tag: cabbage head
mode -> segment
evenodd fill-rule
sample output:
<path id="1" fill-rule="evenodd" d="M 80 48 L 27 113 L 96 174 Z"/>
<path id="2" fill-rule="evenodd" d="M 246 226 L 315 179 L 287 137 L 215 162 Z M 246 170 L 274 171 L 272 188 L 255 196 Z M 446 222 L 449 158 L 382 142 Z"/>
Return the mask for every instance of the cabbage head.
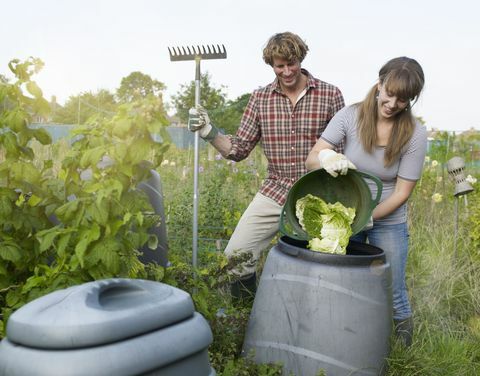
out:
<path id="1" fill-rule="evenodd" d="M 324 252 L 338 254 L 345 254 L 349 239 L 352 234 L 351 225 L 355 217 L 355 209 L 346 207 L 339 202 L 332 204 L 327 203 L 319 197 L 309 194 L 296 201 L 296 215 L 301 226 L 311 239 L 309 242 L 308 248 L 314 251 Z"/>

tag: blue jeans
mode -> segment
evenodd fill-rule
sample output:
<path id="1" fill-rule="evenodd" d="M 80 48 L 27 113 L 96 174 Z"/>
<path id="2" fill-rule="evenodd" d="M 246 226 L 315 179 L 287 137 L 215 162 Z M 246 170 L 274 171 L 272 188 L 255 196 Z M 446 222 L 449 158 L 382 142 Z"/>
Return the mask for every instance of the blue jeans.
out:
<path id="1" fill-rule="evenodd" d="M 363 231 L 353 236 L 351 239 L 365 243 L 368 238 L 368 244 L 381 248 L 385 253 L 387 260 L 390 264 L 392 275 L 393 313 L 394 320 L 403 320 L 410 317 L 412 314 L 407 291 L 405 279 L 405 274 L 408 251 L 408 244 L 409 234 L 406 222 L 400 224 L 388 225 L 376 224 L 369 230 Z"/>

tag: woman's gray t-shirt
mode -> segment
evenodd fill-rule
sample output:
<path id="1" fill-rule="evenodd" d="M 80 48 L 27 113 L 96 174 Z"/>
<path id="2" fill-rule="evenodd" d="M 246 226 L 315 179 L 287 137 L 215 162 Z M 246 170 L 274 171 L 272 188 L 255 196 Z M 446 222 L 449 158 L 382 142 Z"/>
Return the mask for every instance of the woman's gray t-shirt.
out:
<path id="1" fill-rule="evenodd" d="M 365 151 L 357 133 L 357 105 L 351 105 L 337 112 L 328 125 L 320 138 L 336 147 L 345 137 L 345 146 L 344 153 L 348 159 L 354 163 L 358 170 L 378 177 L 383 182 L 383 189 L 380 201 L 381 203 L 394 192 L 397 176 L 406 180 L 417 181 L 421 176 L 426 152 L 427 140 L 426 128 L 417 121 L 413 135 L 396 162 L 388 167 L 384 167 L 384 147 L 376 147 L 372 154 Z M 396 224 L 406 222 L 407 218 L 407 205 L 406 203 L 387 216 L 375 221 L 376 223 L 389 224 Z M 372 197 L 375 197 L 377 189 L 373 181 L 366 179 L 372 193 Z"/>

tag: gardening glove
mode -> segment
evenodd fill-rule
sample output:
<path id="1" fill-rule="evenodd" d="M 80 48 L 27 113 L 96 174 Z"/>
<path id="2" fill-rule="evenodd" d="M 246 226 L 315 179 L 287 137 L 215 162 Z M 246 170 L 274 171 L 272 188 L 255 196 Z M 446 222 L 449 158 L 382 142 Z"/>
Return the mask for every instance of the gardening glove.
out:
<path id="1" fill-rule="evenodd" d="M 349 169 L 356 169 L 355 165 L 347 159 L 345 155 L 336 152 L 330 149 L 324 149 L 319 152 L 318 157 L 320 163 L 320 167 L 326 170 L 331 176 L 336 177 L 340 174 L 342 175 L 346 175 Z"/>
<path id="2" fill-rule="evenodd" d="M 212 130 L 212 125 L 209 118 L 207 111 L 201 106 L 196 106 L 198 107 L 190 108 L 189 112 L 188 129 L 192 132 L 200 131 L 199 132 L 200 137 L 206 138 Z"/>

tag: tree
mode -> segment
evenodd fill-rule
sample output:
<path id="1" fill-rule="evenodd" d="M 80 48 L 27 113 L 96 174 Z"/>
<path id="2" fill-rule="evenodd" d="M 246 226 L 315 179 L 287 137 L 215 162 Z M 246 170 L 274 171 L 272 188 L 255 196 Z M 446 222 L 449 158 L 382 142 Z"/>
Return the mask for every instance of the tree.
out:
<path id="1" fill-rule="evenodd" d="M 217 124 L 219 128 L 221 128 L 228 134 L 234 134 L 238 128 L 246 106 L 250 98 L 251 94 L 247 93 L 240 96 L 236 99 L 227 102 L 226 105 L 218 109 L 212 111 L 212 119 L 215 118 L 216 122 L 213 124 Z"/>
<path id="2" fill-rule="evenodd" d="M 201 74 L 200 85 L 200 95 L 201 93 L 200 103 L 205 109 L 209 111 L 210 116 L 213 123 L 219 123 L 214 111 L 223 108 L 226 102 L 226 98 L 225 87 L 216 88 L 211 85 L 209 73 Z M 172 96 L 172 100 L 176 109 L 176 114 L 182 122 L 188 123 L 188 113 L 189 109 L 195 106 L 195 81 L 191 81 L 190 83 L 182 85 L 176 96 Z"/>
<path id="3" fill-rule="evenodd" d="M 144 98 L 150 95 L 161 97 L 162 92 L 165 88 L 165 85 L 161 82 L 153 79 L 148 75 L 137 71 L 131 73 L 126 77 L 122 78 L 120 86 L 116 93 L 118 98 L 121 103 L 127 103 Z"/>
<path id="4" fill-rule="evenodd" d="M 85 124 L 89 118 L 93 116 L 100 117 L 103 119 L 107 119 L 112 117 L 117 109 L 118 105 L 113 94 L 105 89 L 101 89 L 95 93 L 89 92 L 81 93 L 80 95 L 70 96 L 63 107 L 58 108 L 52 116 L 52 120 L 57 123 L 70 124 Z"/>

